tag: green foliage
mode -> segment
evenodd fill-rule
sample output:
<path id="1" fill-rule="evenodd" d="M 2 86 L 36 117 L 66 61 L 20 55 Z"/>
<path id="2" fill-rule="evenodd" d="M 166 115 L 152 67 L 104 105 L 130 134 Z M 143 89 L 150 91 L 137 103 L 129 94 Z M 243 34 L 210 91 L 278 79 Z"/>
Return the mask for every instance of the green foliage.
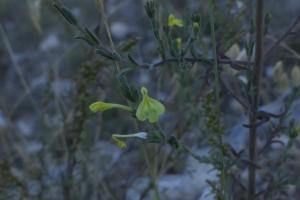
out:
<path id="1" fill-rule="evenodd" d="M 221 114 L 219 109 L 215 107 L 213 102 L 214 97 L 213 92 L 209 92 L 204 99 L 203 106 L 203 111 L 206 121 L 206 128 L 214 134 L 221 135 L 224 131 L 224 127 L 221 122 Z"/>

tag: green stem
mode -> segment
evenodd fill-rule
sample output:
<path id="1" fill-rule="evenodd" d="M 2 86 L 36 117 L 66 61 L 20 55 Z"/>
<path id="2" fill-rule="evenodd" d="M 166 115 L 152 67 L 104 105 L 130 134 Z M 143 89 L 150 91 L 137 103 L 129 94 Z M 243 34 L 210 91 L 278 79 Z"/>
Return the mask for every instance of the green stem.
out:
<path id="1" fill-rule="evenodd" d="M 157 182 L 156 180 L 153 180 L 153 187 L 155 196 L 154 199 L 156 200 L 160 200 L 159 189 L 158 191 Z"/>
<path id="2" fill-rule="evenodd" d="M 220 91 L 219 74 L 218 65 L 217 48 L 216 41 L 215 28 L 214 9 L 213 0 L 209 0 L 210 23 L 211 33 L 211 37 L 213 48 L 213 60 L 214 66 L 215 84 L 215 91 L 217 106 L 219 110 L 220 102 Z"/>
<path id="3" fill-rule="evenodd" d="M 148 150 L 146 146 L 142 145 L 142 149 L 147 166 L 147 167 L 149 171 L 149 176 L 151 180 L 150 185 L 151 188 L 154 192 L 154 200 L 160 200 L 159 189 L 158 191 L 157 182 L 157 171 L 158 165 L 157 167 L 157 162 L 151 158 L 151 161 L 150 159 Z M 152 150 L 151 152 L 156 152 L 154 149 L 154 151 Z M 157 156 L 155 155 L 154 155 L 155 157 Z"/>
<path id="4" fill-rule="evenodd" d="M 226 179 L 227 173 L 226 175 L 225 161 L 224 157 L 225 157 L 223 149 L 223 144 L 222 137 L 223 136 L 219 135 L 219 141 L 221 148 L 220 146 L 221 150 L 221 171 L 220 169 L 221 173 L 220 180 L 221 188 L 221 193 L 222 197 L 224 200 L 227 199 L 226 188 L 225 189 L 226 185 Z"/>
<path id="5" fill-rule="evenodd" d="M 157 184 L 158 174 L 158 155 L 157 157 L 156 153 L 154 153 L 153 170 L 152 168 L 153 172 L 152 179 L 154 192 L 155 194 L 155 200 L 160 200 L 160 197 L 158 188 Z M 154 151 L 152 152 L 158 152 L 155 150 L 157 150 L 154 146 Z"/>
<path id="6" fill-rule="evenodd" d="M 251 108 L 249 118 L 250 125 L 249 144 L 249 158 L 251 163 L 256 163 L 256 139 L 257 129 L 256 122 L 257 114 L 259 103 L 259 97 L 260 83 L 261 75 L 263 64 L 263 35 L 264 29 L 263 24 L 264 16 L 263 11 L 264 9 L 263 4 L 263 0 L 256 0 L 256 41 L 255 48 L 256 46 L 255 55 L 255 63 L 253 68 L 253 72 L 251 78 L 251 91 L 252 95 L 251 102 Z M 248 172 L 248 200 L 254 200 L 256 191 L 255 189 L 256 183 L 256 169 L 254 165 L 249 165 Z"/>
<path id="7" fill-rule="evenodd" d="M 209 0 L 210 23 L 211 33 L 211 37 L 213 48 L 213 57 L 215 85 L 215 94 L 217 107 L 217 111 L 220 112 L 220 78 L 218 66 L 217 43 L 216 45 L 216 41 L 215 27 L 214 8 L 214 4 L 213 0 Z M 224 156 L 222 148 L 221 150 L 222 157 L 221 159 L 222 165 L 220 171 L 221 174 L 220 177 L 221 192 L 222 198 L 226 198 L 226 192 L 225 188 L 226 182 L 226 174 Z M 219 136 L 219 142 L 221 146 L 222 144 L 222 139 L 220 135 Z"/>

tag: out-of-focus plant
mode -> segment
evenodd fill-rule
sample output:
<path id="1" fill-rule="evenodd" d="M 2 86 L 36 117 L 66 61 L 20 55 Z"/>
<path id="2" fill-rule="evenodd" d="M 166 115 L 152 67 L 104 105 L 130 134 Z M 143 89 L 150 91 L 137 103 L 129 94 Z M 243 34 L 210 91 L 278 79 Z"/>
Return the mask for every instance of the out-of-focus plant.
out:
<path id="1" fill-rule="evenodd" d="M 42 1 L 40 0 L 27 0 L 28 7 L 30 16 L 34 26 L 36 29 L 40 34 L 42 33 L 41 22 L 41 17 Z"/>
<path id="2" fill-rule="evenodd" d="M 123 52 L 107 47 L 95 33 L 88 28 L 81 25 L 69 10 L 62 5 L 54 4 L 55 9 L 80 33 L 75 38 L 84 41 L 92 47 L 95 53 L 117 65 L 113 75 L 118 82 L 120 93 L 126 100 L 126 105 L 98 101 L 90 105 L 90 110 L 94 112 L 115 109 L 129 111 L 124 114 L 133 119 L 138 132 L 133 134 L 112 134 L 112 138 L 120 148 L 125 149 L 127 145 L 124 140 L 135 138 L 142 139 L 145 145 L 168 145 L 175 151 L 189 154 L 199 161 L 212 164 L 218 172 L 219 182 L 207 182 L 212 188 L 216 199 L 223 200 L 235 199 L 231 185 L 237 185 L 247 191 L 249 200 L 256 199 L 256 170 L 261 167 L 257 164 L 258 154 L 256 144 L 257 128 L 270 122 L 272 118 L 280 119 L 278 124 L 282 125 L 287 112 L 280 114 L 269 113 L 259 110 L 260 88 L 264 52 L 262 52 L 263 38 L 268 29 L 269 17 L 264 15 L 263 0 L 256 0 L 256 21 L 254 25 L 252 13 L 249 20 L 245 11 L 234 8 L 234 1 L 229 1 L 223 11 L 217 1 L 209 0 L 209 12 L 205 14 L 194 14 L 180 18 L 171 13 L 166 16 L 161 15 L 158 1 L 148 1 L 145 5 L 145 10 L 151 24 L 154 37 L 157 43 L 157 53 L 158 59 L 149 63 L 141 61 L 133 56 L 130 51 Z M 128 81 L 127 77 L 130 72 L 146 69 L 152 70 L 159 69 L 163 72 L 170 65 L 169 73 L 176 75 L 178 82 L 176 93 L 182 107 L 176 108 L 187 115 L 185 119 L 175 116 L 178 120 L 178 135 L 170 133 L 163 129 L 164 119 L 160 120 L 160 116 L 171 113 L 172 109 L 168 102 L 161 102 L 149 96 L 147 87 L 141 87 L 141 96 L 137 91 L 136 86 Z M 233 147 L 223 141 L 226 130 L 223 122 L 224 118 L 222 111 L 222 106 L 226 106 L 222 100 L 224 92 L 229 92 L 232 98 L 239 102 L 250 120 L 244 126 L 249 129 L 249 151 L 236 152 Z M 196 125 L 204 136 L 205 143 L 211 148 L 210 155 L 202 157 L 198 156 L 180 140 L 181 136 Z M 155 194 L 155 199 L 160 199 L 157 183 L 159 164 L 155 163 L 149 167 L 151 177 L 151 187 Z M 223 83 L 228 80 L 222 80 L 221 73 L 227 73 L 235 81 L 237 73 L 243 74 L 243 81 L 236 81 L 241 92 L 237 92 L 228 83 L 223 90 Z M 282 72 L 282 66 L 277 66 L 275 70 L 275 77 L 281 88 L 286 87 L 287 75 Z M 247 187 L 242 184 L 238 179 L 236 168 L 242 170 L 246 168 L 249 174 Z M 294 86 L 298 86 L 299 78 L 299 67 L 294 67 L 292 71 L 291 78 Z M 237 60 L 239 50 L 237 43 L 243 43 L 245 48 L 244 56 L 247 60 Z M 272 132 L 263 150 L 267 149 L 272 142 L 276 134 Z M 195 86 L 192 81 L 201 78 L 202 88 Z M 192 71 L 195 65 L 202 76 L 193 76 Z M 290 136 L 294 139 L 295 128 L 290 124 Z M 292 97 L 285 106 L 288 110 L 295 97 Z M 203 42 L 203 37 L 210 37 L 209 42 Z M 241 25 L 246 22 L 250 27 Z M 232 69 L 236 73 L 229 73 Z M 251 4 L 249 9 L 253 10 Z"/>

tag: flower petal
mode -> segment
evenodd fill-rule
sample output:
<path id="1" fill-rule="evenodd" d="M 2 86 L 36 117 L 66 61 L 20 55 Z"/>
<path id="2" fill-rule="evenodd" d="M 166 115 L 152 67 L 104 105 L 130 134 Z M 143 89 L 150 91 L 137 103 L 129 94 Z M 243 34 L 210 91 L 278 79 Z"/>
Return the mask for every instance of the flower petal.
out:
<path id="1" fill-rule="evenodd" d="M 165 108 L 163 104 L 156 100 L 148 96 L 148 92 L 146 88 L 142 86 L 141 91 L 143 98 L 142 102 L 140 103 L 136 112 L 136 116 L 140 121 L 144 121 L 147 119 L 148 119 L 150 123 L 154 123 L 158 121 L 159 116 L 163 114 L 165 112 Z"/>
<path id="2" fill-rule="evenodd" d="M 144 99 L 139 105 L 137 110 L 136 112 L 136 116 L 140 121 L 144 121 L 147 119 L 147 115 L 149 108 L 148 110 L 148 106 L 145 101 Z"/>
<path id="3" fill-rule="evenodd" d="M 133 111 L 131 110 L 133 109 L 128 106 L 123 105 L 119 104 L 109 103 L 98 101 L 99 102 L 92 103 L 89 107 L 92 112 L 96 112 L 101 111 L 101 112 L 111 109 L 116 108 L 125 110 L 129 111 Z"/>
<path id="4" fill-rule="evenodd" d="M 136 132 L 138 133 L 128 134 L 113 134 L 112 137 L 119 138 L 134 138 L 134 137 L 142 139 L 147 139 L 147 137 L 148 133 L 146 132 Z"/>
<path id="5" fill-rule="evenodd" d="M 164 105 L 160 102 L 154 99 L 153 100 L 153 107 L 155 108 L 155 112 L 159 115 L 160 115 L 164 114 L 165 110 L 165 109 Z"/>

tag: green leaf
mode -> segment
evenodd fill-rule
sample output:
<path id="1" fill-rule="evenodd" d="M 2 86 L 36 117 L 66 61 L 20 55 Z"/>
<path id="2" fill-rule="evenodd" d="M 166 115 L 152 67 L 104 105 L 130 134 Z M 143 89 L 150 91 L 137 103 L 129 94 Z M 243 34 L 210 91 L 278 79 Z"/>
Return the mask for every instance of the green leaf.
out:
<path id="1" fill-rule="evenodd" d="M 87 43 L 91 46 L 93 46 L 93 43 L 90 43 L 92 42 L 85 37 L 83 36 L 75 36 L 74 38 L 78 40 L 82 40 Z"/>
<path id="2" fill-rule="evenodd" d="M 153 19 L 155 14 L 155 12 L 157 8 L 157 4 L 153 1 L 148 1 L 147 3 L 146 1 L 145 7 L 144 5 L 147 14 L 150 19 Z"/>
<path id="3" fill-rule="evenodd" d="M 99 40 L 95 34 L 91 32 L 88 28 L 84 28 L 84 32 L 87 39 L 88 40 L 94 45 L 98 45 L 99 44 Z"/>
<path id="4" fill-rule="evenodd" d="M 104 49 L 98 49 L 100 48 L 96 49 L 96 53 L 102 55 L 102 56 L 114 61 L 119 61 L 120 59 L 118 56 L 113 53 L 108 51 Z"/>
<path id="5" fill-rule="evenodd" d="M 139 98 L 138 93 L 136 89 L 133 85 L 129 84 L 126 77 L 123 75 L 119 75 L 118 78 L 120 88 L 123 96 L 132 102 L 137 102 Z"/>
<path id="6" fill-rule="evenodd" d="M 53 4 L 53 6 L 67 21 L 71 24 L 75 26 L 79 25 L 78 24 L 77 20 L 76 19 L 70 11 L 66 8 L 62 6 L 56 5 L 58 4 Z"/>
<path id="7" fill-rule="evenodd" d="M 123 42 L 118 46 L 118 50 L 124 52 L 129 52 L 132 48 L 136 46 L 136 45 L 139 40 L 139 38 L 133 37 L 134 38 L 129 38 L 129 39 Z"/>

